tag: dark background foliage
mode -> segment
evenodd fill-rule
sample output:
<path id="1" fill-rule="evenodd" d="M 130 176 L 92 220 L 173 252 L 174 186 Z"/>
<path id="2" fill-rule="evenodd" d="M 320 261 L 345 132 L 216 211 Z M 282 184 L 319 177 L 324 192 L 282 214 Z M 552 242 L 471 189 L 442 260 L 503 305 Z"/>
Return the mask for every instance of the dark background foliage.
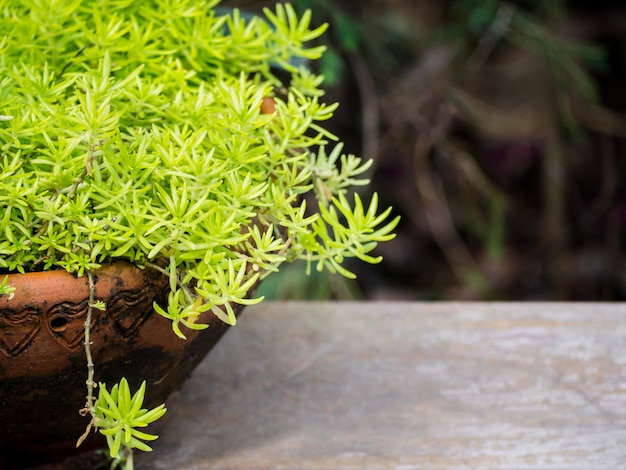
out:
<path id="1" fill-rule="evenodd" d="M 355 283 L 322 274 L 306 278 L 301 266 L 291 266 L 282 274 L 267 280 L 262 289 L 268 296 L 297 298 L 572 300 L 623 300 L 626 296 L 625 242 L 626 224 L 626 95 L 624 88 L 626 69 L 626 6 L 619 1 L 467 0 L 367 0 L 356 2 L 330 0 L 293 0 L 298 10 L 312 9 L 315 23 L 329 22 L 331 26 L 322 41 L 330 49 L 321 63 L 311 65 L 326 76 L 327 100 L 342 103 L 329 127 L 346 142 L 346 151 L 374 160 L 371 189 L 380 193 L 382 206 L 392 205 L 403 218 L 394 241 L 382 244 L 377 252 L 385 257 L 382 264 L 370 266 L 359 263 L 350 266 L 359 276 Z M 223 6 L 237 6 L 252 12 L 276 2 L 226 1 Z"/>

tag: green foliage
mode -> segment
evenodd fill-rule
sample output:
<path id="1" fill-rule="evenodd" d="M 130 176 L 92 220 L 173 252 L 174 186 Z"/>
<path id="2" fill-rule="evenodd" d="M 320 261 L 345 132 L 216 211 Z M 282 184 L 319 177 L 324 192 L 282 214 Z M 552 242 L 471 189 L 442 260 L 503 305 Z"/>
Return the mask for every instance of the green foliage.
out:
<path id="1" fill-rule="evenodd" d="M 333 86 L 347 79 L 350 68 L 357 77 L 364 73 L 362 69 L 355 69 L 354 57 L 363 58 L 369 67 L 369 73 L 383 86 L 390 83 L 390 71 L 404 68 L 415 59 L 410 46 L 419 30 L 419 19 L 402 13 L 402 3 L 410 5 L 415 2 L 404 2 L 394 5 L 387 5 L 383 2 L 338 2 L 331 0 L 293 0 L 293 5 L 297 12 L 312 11 L 312 25 L 329 23 L 329 32 L 314 42 L 327 47 L 316 68 L 324 78 L 324 83 L 328 86 Z"/>
<path id="2" fill-rule="evenodd" d="M 346 14 L 336 2 L 324 0 L 294 0 L 294 5 L 298 11 L 313 11 L 314 24 L 328 22 L 331 26 L 331 37 L 325 37 L 323 43 L 327 50 L 321 58 L 320 71 L 328 85 L 336 85 L 342 77 L 345 67 L 342 54 L 356 51 L 364 41 L 364 29 L 357 19 Z"/>
<path id="3" fill-rule="evenodd" d="M 10 300 L 13 296 L 16 289 L 16 288 L 9 285 L 8 284 L 8 276 L 5 276 L 3 280 L 0 284 L 0 296 L 5 295 L 9 295 Z"/>
<path id="4" fill-rule="evenodd" d="M 350 204 L 344 194 L 369 165 L 355 157 L 341 155 L 341 143 L 326 156 L 324 148 L 315 154 L 313 149 L 337 138 L 322 127 L 337 106 L 320 102 L 322 77 L 296 66 L 293 59 L 318 59 L 325 48 L 305 46 L 325 31 L 326 25 L 310 30 L 310 12 L 297 16 L 289 5 L 264 10 L 265 17 L 243 18 L 238 11 L 215 10 L 216 1 L 73 1 L 53 2 L 3 2 L 0 26 L 0 104 L 3 117 L 0 123 L 0 267 L 10 272 L 59 268 L 81 275 L 115 258 L 158 269 L 169 277 L 172 290 L 168 306 L 155 306 L 160 314 L 172 320 L 175 334 L 185 337 L 180 328 L 203 329 L 199 316 L 210 311 L 230 324 L 236 323 L 232 303 L 249 304 L 261 300 L 248 298 L 255 285 L 287 260 L 301 259 L 349 275 L 339 264 L 350 255 L 372 263 L 379 260 L 366 254 L 380 241 L 389 239 L 394 222 L 384 226 L 388 211 L 376 216 L 376 201 L 365 211 L 359 198 Z M 292 73 L 289 84 L 281 84 L 272 72 L 271 64 L 277 64 Z M 261 102 L 272 96 L 276 113 L 261 114 Z M 308 192 L 319 199 L 320 208 L 307 209 Z"/>
<path id="5" fill-rule="evenodd" d="M 556 82 L 559 87 L 574 90 L 587 100 L 596 100 L 597 96 L 594 81 L 586 69 L 582 66 L 580 62 L 599 68 L 604 68 L 606 64 L 606 53 L 602 48 L 590 43 L 585 43 L 568 38 L 559 37 L 555 35 L 533 15 L 520 11 L 516 11 L 512 19 L 509 34 L 506 35 L 506 39 L 516 46 L 543 58 L 550 66 Z"/>
<path id="6" fill-rule="evenodd" d="M 318 201 L 320 201 L 323 206 L 327 206 L 333 195 L 338 194 L 352 186 L 360 186 L 369 184 L 369 180 L 356 178 L 357 176 L 362 174 L 367 171 L 373 162 L 371 160 L 363 164 L 359 158 L 352 155 L 342 155 L 341 152 L 343 145 L 339 144 L 334 147 L 331 153 L 327 155 L 324 146 L 321 146 L 317 154 L 311 154 L 311 173 L 313 177 L 315 193 Z"/>
<path id="7" fill-rule="evenodd" d="M 536 56 L 544 59 L 551 68 L 559 87 L 576 91 L 586 99 L 596 99 L 596 93 L 593 81 L 580 62 L 600 68 L 604 68 L 606 64 L 606 55 L 604 50 L 595 45 L 557 36 L 546 27 L 547 20 L 564 15 L 566 11 L 565 2 L 560 1 L 546 2 L 536 0 L 525 2 L 525 8 L 503 0 L 456 0 L 453 4 L 453 21 L 447 26 L 437 31 L 435 35 L 441 40 L 453 40 L 457 43 L 460 59 L 465 61 L 470 49 L 475 48 L 479 51 L 487 44 L 492 48 L 505 41 Z"/>
<path id="8" fill-rule="evenodd" d="M 152 450 L 144 441 L 156 440 L 158 436 L 140 431 L 136 428 L 144 428 L 164 415 L 166 411 L 164 404 L 150 410 L 142 408 L 145 392 L 145 380 L 141 385 L 138 391 L 132 396 L 127 382 L 124 377 L 119 384 L 115 384 L 109 394 L 105 384 L 99 383 L 99 395 L 95 405 L 96 425 L 101 433 L 106 437 L 110 452 L 110 456 L 114 459 L 118 458 L 121 447 L 146 451 Z"/>

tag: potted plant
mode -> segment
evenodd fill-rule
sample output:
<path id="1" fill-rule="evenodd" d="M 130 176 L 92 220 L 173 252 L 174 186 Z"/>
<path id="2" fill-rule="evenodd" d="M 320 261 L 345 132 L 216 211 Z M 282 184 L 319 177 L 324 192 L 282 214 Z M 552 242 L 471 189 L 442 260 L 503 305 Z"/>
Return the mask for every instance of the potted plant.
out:
<path id="1" fill-rule="evenodd" d="M 326 28 L 309 29 L 310 13 L 298 17 L 289 5 L 264 10 L 264 17 L 243 18 L 237 10 L 216 9 L 217 0 L 178 1 L 78 0 L 32 2 L 24 0 L 4 4 L 0 24 L 0 380 L 0 407 L 4 417 L 0 440 L 1 462 L 25 463 L 57 458 L 69 451 L 68 441 L 100 446 L 104 434 L 111 457 L 132 466 L 132 448 L 150 450 L 146 442 L 156 437 L 142 429 L 166 412 L 162 402 L 237 317 L 238 307 L 261 301 L 253 295 L 259 282 L 286 262 L 304 258 L 309 266 L 353 276 L 341 263 L 352 256 L 373 264 L 379 260 L 369 254 L 378 242 L 390 239 L 398 219 L 388 220 L 390 210 L 378 211 L 376 194 L 366 206 L 358 195 L 347 194 L 351 187 L 368 183 L 361 178 L 369 163 L 343 153 L 339 140 L 321 125 L 337 107 L 320 102 L 322 79 L 301 64 L 319 58 L 324 48 L 305 46 Z M 278 79 L 276 68 L 288 73 L 288 79 Z"/>

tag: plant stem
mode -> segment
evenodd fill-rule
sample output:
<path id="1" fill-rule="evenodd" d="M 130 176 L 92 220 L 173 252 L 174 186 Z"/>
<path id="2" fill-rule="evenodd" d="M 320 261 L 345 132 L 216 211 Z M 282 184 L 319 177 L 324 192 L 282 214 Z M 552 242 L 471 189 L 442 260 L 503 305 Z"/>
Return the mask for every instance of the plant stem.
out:
<path id="1" fill-rule="evenodd" d="M 77 448 L 86 439 L 96 421 L 96 416 L 94 406 L 94 391 L 95 387 L 94 378 L 94 365 L 91 352 L 90 330 L 92 319 L 95 300 L 95 284 L 93 274 L 91 270 L 87 270 L 89 289 L 89 297 L 87 315 L 84 327 L 85 332 L 84 345 L 87 362 L 88 375 L 86 383 L 87 385 L 87 395 L 85 407 L 79 411 L 82 416 L 89 414 L 91 419 L 86 428 L 85 432 L 79 438 L 76 444 Z"/>
<path id="2" fill-rule="evenodd" d="M 93 274 L 91 270 L 87 270 L 87 273 L 89 285 L 89 300 L 88 304 L 87 317 L 85 321 L 85 337 L 84 342 L 88 373 L 87 383 L 87 395 L 86 408 L 91 415 L 95 415 L 93 408 L 93 392 L 95 388 L 94 377 L 94 365 L 91 352 L 90 327 L 92 319 L 95 300 L 95 286 Z"/>
<path id="3" fill-rule="evenodd" d="M 127 470 L 134 470 L 134 468 L 133 449 L 129 447 L 127 447 L 126 451 L 126 455 L 127 455 L 124 469 Z"/>
<path id="4" fill-rule="evenodd" d="M 78 188 L 84 181 L 87 175 L 91 175 L 93 166 L 93 162 L 95 159 L 94 154 L 96 150 L 103 143 L 99 142 L 94 144 L 89 145 L 86 159 L 85 163 L 85 167 L 82 173 L 74 183 L 67 196 L 70 200 Z"/>

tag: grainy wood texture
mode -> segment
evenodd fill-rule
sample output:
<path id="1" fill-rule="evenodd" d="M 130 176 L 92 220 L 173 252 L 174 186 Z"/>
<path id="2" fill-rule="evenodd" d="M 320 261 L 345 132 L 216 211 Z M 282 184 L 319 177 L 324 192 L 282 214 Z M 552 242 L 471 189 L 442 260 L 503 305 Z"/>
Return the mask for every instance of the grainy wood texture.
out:
<path id="1" fill-rule="evenodd" d="M 138 470 L 177 469 L 392 469 L 396 470 L 488 468 L 501 469 L 626 469 L 626 304 L 389 303 L 265 303 L 246 310 L 238 323 L 209 355 L 169 405 L 170 422 L 154 446 L 154 453 L 137 456 Z"/>

